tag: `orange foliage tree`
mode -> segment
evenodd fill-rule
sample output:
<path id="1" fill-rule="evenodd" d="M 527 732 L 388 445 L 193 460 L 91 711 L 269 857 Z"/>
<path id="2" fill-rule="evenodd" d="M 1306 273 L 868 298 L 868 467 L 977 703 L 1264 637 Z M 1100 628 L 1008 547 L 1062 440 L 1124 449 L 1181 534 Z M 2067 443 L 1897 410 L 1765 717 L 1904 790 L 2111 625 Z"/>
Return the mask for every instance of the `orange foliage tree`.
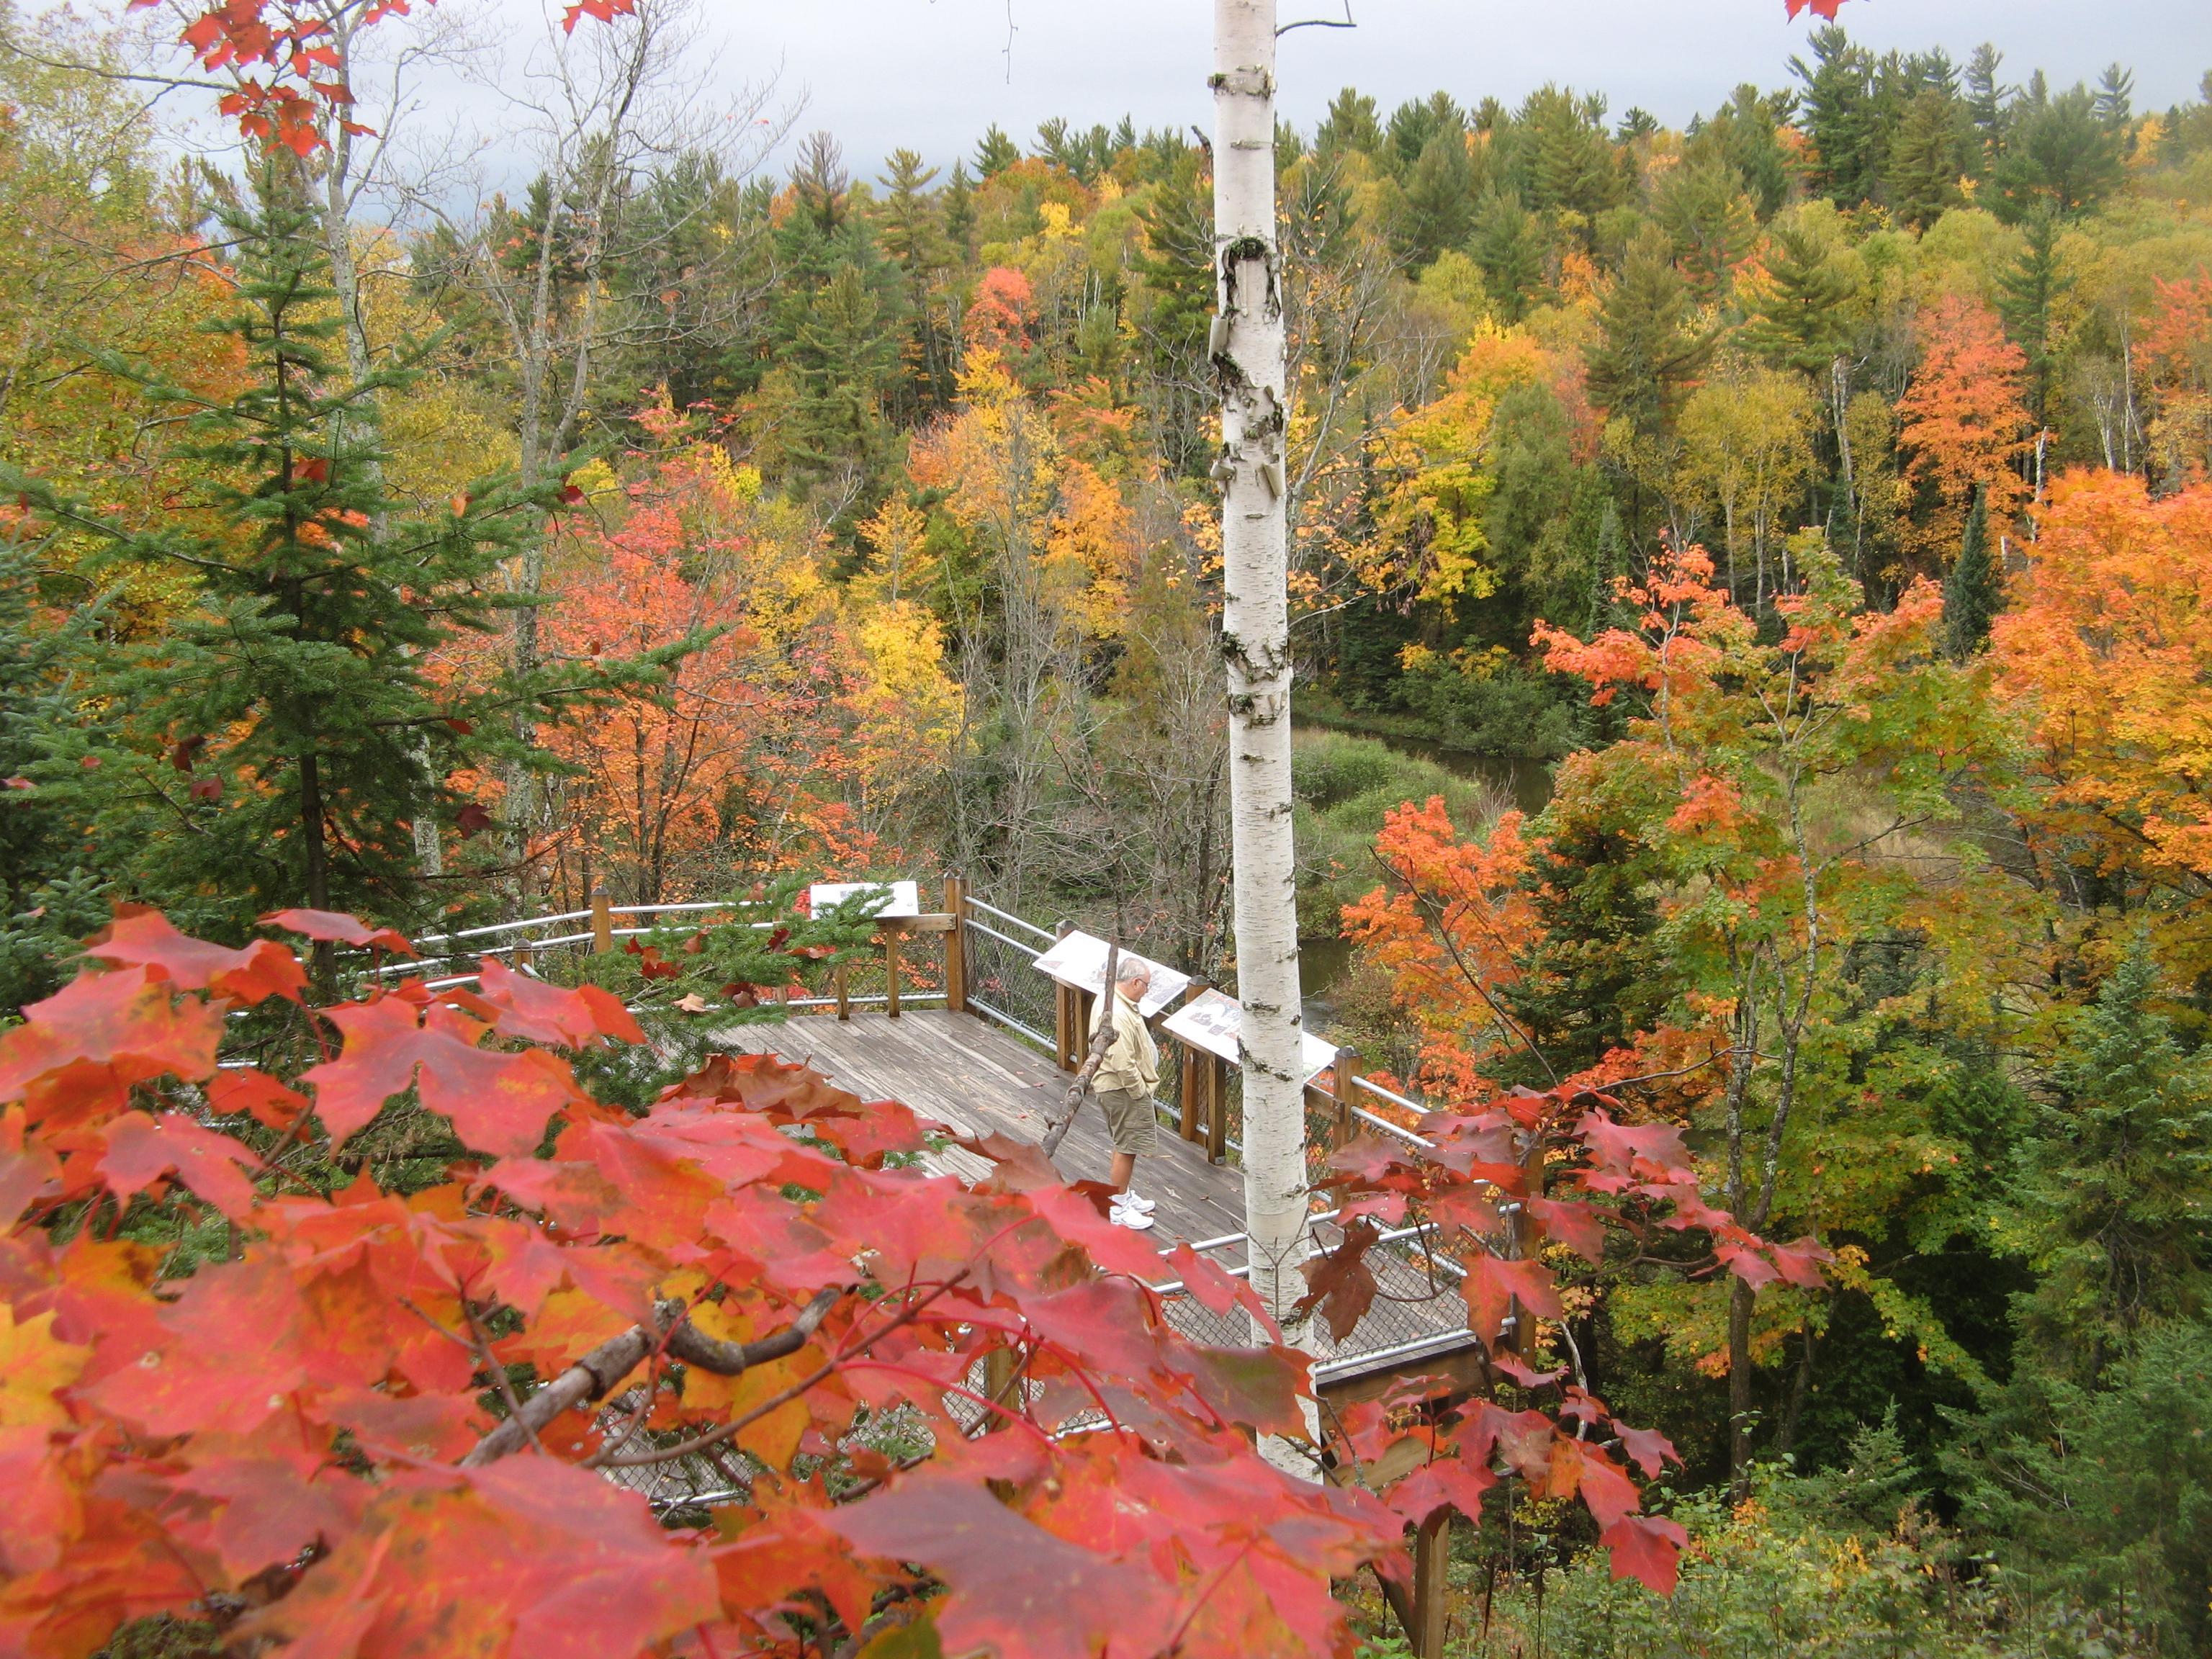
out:
<path id="1" fill-rule="evenodd" d="M 1793 1173 L 1825 1159 L 1799 1157 L 1807 1133 L 1798 1120 L 1812 1066 L 1807 1042 L 1830 1017 L 1844 952 L 1856 938 L 1936 910 L 1906 861 L 1885 859 L 1882 848 L 1910 825 L 1950 818 L 1949 786 L 1995 751 L 1965 681 L 1935 647 L 1941 594 L 1922 580 L 1889 615 L 1870 614 L 1816 536 L 1796 547 L 1805 587 L 1777 601 L 1786 631 L 1771 643 L 1718 585 L 1703 550 L 1670 550 L 1642 583 L 1622 583 L 1619 599 L 1637 620 L 1588 641 L 1542 624 L 1535 636 L 1551 667 L 1589 682 L 1599 703 L 1632 696 L 1637 707 L 1624 740 L 1563 764 L 1554 803 L 1530 836 L 1516 814 L 1503 818 L 1486 844 L 1462 842 L 1437 804 L 1398 810 L 1376 844 L 1392 880 L 1346 912 L 1347 933 L 1394 971 L 1397 999 L 1423 1030 L 1425 1083 L 1459 1097 L 1494 1095 L 1497 1079 L 1534 1073 L 1557 1085 L 1629 1090 L 1652 1109 L 1709 1123 L 1727 1208 L 1755 1231 L 1785 1213 L 1823 1229 L 1849 1212 L 1844 1195 Z M 1645 1024 L 1584 1070 L 1565 1077 L 1528 1009 L 1543 1003 L 1548 978 L 1588 973 L 1587 938 L 1593 912 L 1567 883 L 1591 876 L 1657 899 L 1646 928 L 1651 972 L 1664 987 Z M 1720 1363 L 1729 1376 L 1733 1466 L 1741 1475 L 1751 1453 L 1753 1291 L 1773 1278 L 1753 1269 L 1732 1280 Z M 1870 1118 L 1820 1136 L 1878 1139 L 1890 1127 Z"/>
<path id="2" fill-rule="evenodd" d="M 2156 280 L 2157 305 L 2138 349 L 2160 405 L 2149 434 L 2153 449 L 2172 486 L 2203 481 L 2212 473 L 2212 273 L 2200 271 L 2194 278 L 2172 282 Z"/>
<path id="3" fill-rule="evenodd" d="M 2031 422 L 2022 395 L 2027 359 L 1986 306 L 1967 296 L 1948 295 L 1922 318 L 1922 357 L 1898 406 L 1903 445 L 1911 452 L 1905 473 L 1932 498 L 1932 507 L 1920 517 L 1916 543 L 1930 567 L 1939 570 L 1956 556 L 1974 494 L 1984 492 L 1992 524 L 2008 525 L 2031 493 L 2017 464 L 2028 446 Z"/>
<path id="4" fill-rule="evenodd" d="M 647 903 L 718 888 L 736 875 L 866 861 L 867 848 L 855 844 L 844 793 L 854 771 L 849 702 L 864 677 L 810 538 L 786 509 L 761 499 L 757 475 L 732 466 L 719 447 L 694 443 L 643 465 L 626 488 L 604 487 L 566 528 L 544 630 L 550 659 L 588 661 L 611 655 L 660 661 L 659 680 L 629 692 L 605 714 L 549 731 L 546 744 L 572 771 L 556 787 L 555 855 L 579 895 L 601 882 L 629 902 Z"/>
<path id="5" fill-rule="evenodd" d="M 2194 966 L 2211 963 L 2212 930 L 2200 914 L 2212 886 L 2212 485 L 2198 484 L 2160 501 L 2137 477 L 2100 471 L 2069 472 L 2057 482 L 2014 589 L 2018 599 L 1992 629 L 1997 690 L 2027 714 L 2045 793 L 2029 808 L 2045 859 L 2092 890 L 2082 896 L 2132 905 L 2158 894 L 2180 907 L 2172 921 L 2190 940 Z"/>
<path id="6" fill-rule="evenodd" d="M 1670 1589 L 1682 1528 L 1643 1510 L 1624 1459 L 1655 1475 L 1672 1449 L 1559 1376 L 1532 1371 L 1511 1310 L 1556 1317 L 1550 1271 L 1496 1237 L 1488 1194 L 1525 1191 L 1521 1164 L 1555 1162 L 1529 1206 L 1550 1235 L 1583 1249 L 1610 1227 L 1700 1226 L 1771 1275 L 1814 1273 L 1808 1253 L 1765 1245 L 1703 1205 L 1672 1130 L 1620 1127 L 1602 1099 L 1518 1098 L 1502 1111 L 1431 1120 L 1432 1159 L 1362 1142 L 1340 1158 L 1348 1238 L 1316 1277 L 1314 1300 L 1334 1322 L 1373 1291 L 1359 1256 L 1376 1225 L 1419 1205 L 1467 1238 L 1470 1310 L 1503 1376 L 1558 1396 L 1555 1412 L 1480 1401 L 1444 1414 L 1361 1407 L 1331 1430 L 1343 1480 L 1300 1480 L 1259 1455 L 1254 1435 L 1307 1440 L 1307 1358 L 1274 1337 L 1250 1290 L 1183 1244 L 1164 1257 L 1103 1217 L 1104 1188 L 1063 1186 L 1033 1146 L 967 1141 L 996 1171 L 975 1187 L 918 1167 L 924 1125 L 768 1056 L 717 1057 L 634 1116 L 581 1089 L 571 1058 L 642 1034 L 608 992 L 555 988 L 486 958 L 478 990 L 382 983 L 360 1000 L 311 1007 L 300 960 L 272 939 L 229 950 L 185 937 L 152 910 L 127 909 L 87 945 L 87 971 L 0 1038 L 0 1446 L 11 1512 L 0 1537 L 0 1650 L 41 1657 L 92 1654 L 128 1620 L 162 1613 L 326 1658 L 822 1655 L 892 1640 L 911 1651 L 1145 1656 L 1352 1652 L 1332 1583 L 1371 1562 L 1403 1590 L 1402 1529 L 1509 1479 L 1590 1509 L 1621 1572 Z M 1180 1335 L 1152 1281 L 1173 1278 L 1216 1318 L 1253 1316 L 1254 1345 L 1215 1348 Z M 634 1482 L 672 1464 L 705 1473 L 712 1526 L 657 1520 Z M 404 957 L 406 941 L 342 915 L 293 909 L 267 923 L 360 952 Z M 373 1148 L 395 1129 L 453 1148 L 427 1184 Z"/>

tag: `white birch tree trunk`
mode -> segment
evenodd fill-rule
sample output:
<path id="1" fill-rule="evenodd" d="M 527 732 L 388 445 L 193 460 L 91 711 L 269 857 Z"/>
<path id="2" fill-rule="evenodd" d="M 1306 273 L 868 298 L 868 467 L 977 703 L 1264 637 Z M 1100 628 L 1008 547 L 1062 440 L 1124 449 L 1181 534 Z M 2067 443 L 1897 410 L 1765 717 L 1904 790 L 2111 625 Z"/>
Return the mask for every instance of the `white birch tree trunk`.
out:
<path id="1" fill-rule="evenodd" d="M 1273 104 L 1277 9 L 1275 0 L 1216 0 L 1214 198 L 1218 316 L 1209 346 L 1222 395 L 1222 453 L 1213 471 L 1223 488 L 1224 628 L 1230 719 L 1234 933 L 1242 1018 L 1245 1204 L 1253 1288 L 1279 1315 L 1297 1298 L 1308 1206 L 1301 1054 L 1301 994 L 1294 889 L 1285 453 L 1285 339 L 1275 208 Z"/>

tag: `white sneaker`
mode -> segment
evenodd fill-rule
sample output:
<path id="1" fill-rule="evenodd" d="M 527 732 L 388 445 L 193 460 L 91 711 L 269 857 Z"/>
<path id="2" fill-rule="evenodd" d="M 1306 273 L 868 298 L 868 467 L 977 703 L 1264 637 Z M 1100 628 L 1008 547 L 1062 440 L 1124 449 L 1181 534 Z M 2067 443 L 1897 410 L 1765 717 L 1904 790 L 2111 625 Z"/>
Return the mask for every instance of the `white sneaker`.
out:
<path id="1" fill-rule="evenodd" d="M 1121 1206 L 1133 1209 L 1148 1215 L 1156 1212 L 1155 1201 L 1126 1191 L 1118 1197 Z"/>
<path id="2" fill-rule="evenodd" d="M 1112 1224 L 1139 1231 L 1149 1230 L 1156 1225 L 1154 1218 L 1139 1209 L 1117 1202 L 1111 1206 L 1109 1217 Z"/>

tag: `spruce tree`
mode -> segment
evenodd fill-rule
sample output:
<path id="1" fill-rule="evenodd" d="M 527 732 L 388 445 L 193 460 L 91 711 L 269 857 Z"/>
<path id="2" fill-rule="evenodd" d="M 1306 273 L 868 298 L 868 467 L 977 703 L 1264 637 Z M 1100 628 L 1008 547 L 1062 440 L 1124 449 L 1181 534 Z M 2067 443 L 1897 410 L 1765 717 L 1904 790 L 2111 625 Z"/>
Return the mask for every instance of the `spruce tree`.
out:
<path id="1" fill-rule="evenodd" d="M 2160 974 L 2147 942 L 2138 935 L 2090 1007 L 2080 1012 L 2054 1071 L 2054 1096 L 2036 1136 L 2024 1147 L 2005 1227 L 2037 1271 L 2039 1283 L 2022 1307 L 2024 1331 L 2043 1364 L 2087 1383 L 2146 1326 L 2172 1318 L 2203 1320 L 2212 1298 L 2212 1054 L 2187 1052 L 2155 1006 Z"/>
<path id="2" fill-rule="evenodd" d="M 1435 132 L 1406 173 L 1390 218 L 1391 240 L 1401 258 L 1414 271 L 1426 267 L 1447 249 L 1457 248 L 1465 241 L 1473 225 L 1479 177 L 1462 130 L 1452 125 Z"/>
<path id="3" fill-rule="evenodd" d="M 2029 213 L 2023 225 L 2026 244 L 2019 260 L 1997 274 L 1997 307 L 2009 333 L 2028 358 L 2028 401 L 2030 411 L 2039 426 L 2045 422 L 2054 374 L 2053 315 L 2055 307 L 2073 284 L 2073 276 L 2063 269 L 2057 251 L 2063 224 L 2056 212 L 2045 206 Z"/>
<path id="4" fill-rule="evenodd" d="M 1473 256 L 1483 272 L 1486 289 L 1500 319 L 1516 323 L 1531 306 L 1543 277 L 1546 247 L 1542 227 L 1537 217 L 1524 208 L 1516 191 L 1492 190 L 1485 195 L 1477 211 L 1470 246 Z"/>
<path id="5" fill-rule="evenodd" d="M 102 365 L 179 413 L 192 491 L 151 529 L 132 530 L 3 465 L 0 488 L 22 497 L 36 525 L 105 542 L 95 568 L 115 584 L 158 570 L 191 577 L 191 599 L 158 637 L 117 648 L 83 690 L 84 707 L 112 711 L 109 726 L 46 731 L 43 757 L 26 769 L 40 792 L 74 820 L 134 896 L 165 906 L 182 925 L 236 938 L 270 908 L 304 904 L 419 924 L 443 907 L 418 873 L 411 822 L 424 805 L 467 836 L 483 813 L 443 781 L 507 762 L 544 763 L 512 738 L 517 709 L 550 718 L 566 700 L 543 684 L 436 673 L 431 665 L 465 638 L 491 634 L 511 606 L 499 567 L 559 504 L 560 480 L 529 491 L 508 480 L 483 480 L 453 500 L 424 506 L 388 487 L 378 402 L 410 382 L 425 347 L 361 380 L 347 374 L 319 232 L 272 164 L 254 206 L 222 213 L 235 307 L 210 326 L 237 343 L 243 389 L 214 404 L 107 355 Z M 576 696 L 614 683 L 594 671 L 565 675 Z"/>
<path id="6" fill-rule="evenodd" d="M 1670 427 L 1683 397 L 1713 349 L 1714 335 L 1694 325 L 1688 288 L 1674 264 L 1668 238 L 1656 226 L 1647 226 L 1631 246 L 1619 276 L 1606 296 L 1601 315 L 1602 341 L 1590 359 L 1590 390 L 1611 415 L 1629 419 L 1640 435 L 1653 436 Z"/>
<path id="7" fill-rule="evenodd" d="M 1820 191 L 1841 206 L 1854 206 L 1869 198 L 1881 176 L 1882 131 L 1875 103 L 1875 66 L 1870 53 L 1851 43 L 1844 29 L 1832 23 L 1814 31 L 1808 40 L 1814 58 L 1812 65 L 1793 57 L 1790 67 L 1805 85 L 1800 100 L 1804 127 L 1816 155 L 1813 180 Z"/>
<path id="8" fill-rule="evenodd" d="M 1986 646 L 1993 620 L 2003 607 L 2002 577 L 1990 544 L 1986 494 L 1978 489 L 1966 522 L 1960 550 L 1943 583 L 1943 628 L 1947 649 L 1954 661 L 1964 663 Z"/>

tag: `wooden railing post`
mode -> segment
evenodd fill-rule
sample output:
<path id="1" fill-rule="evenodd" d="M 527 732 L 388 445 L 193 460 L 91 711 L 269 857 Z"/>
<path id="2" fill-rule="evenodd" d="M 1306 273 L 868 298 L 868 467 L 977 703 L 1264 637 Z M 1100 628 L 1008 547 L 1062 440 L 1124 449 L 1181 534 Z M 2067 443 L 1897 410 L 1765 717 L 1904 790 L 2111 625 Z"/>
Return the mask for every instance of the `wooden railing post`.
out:
<path id="1" fill-rule="evenodd" d="M 1207 1153 L 1211 1161 L 1218 1164 L 1224 1161 L 1226 1153 L 1226 1097 L 1228 1064 L 1219 1057 L 1209 1054 L 1205 1056 L 1205 1071 L 1207 1081 Z"/>
<path id="2" fill-rule="evenodd" d="M 533 962 L 531 942 L 527 935 L 518 933 L 511 954 L 511 962 L 517 969 L 529 969 Z"/>
<path id="3" fill-rule="evenodd" d="M 603 884 L 592 889 L 590 899 L 592 948 L 595 953 L 606 953 L 613 949 L 611 910 L 608 895 Z"/>
<path id="4" fill-rule="evenodd" d="M 1340 1147 L 1352 1139 L 1353 1121 L 1352 1111 L 1356 1071 L 1356 1055 L 1353 1050 L 1339 1048 L 1331 1072 L 1331 1091 L 1335 1101 L 1335 1142 Z"/>
<path id="5" fill-rule="evenodd" d="M 851 1013 L 848 975 L 848 963 L 842 958 L 833 965 L 832 975 L 836 1005 L 836 1018 L 842 1021 L 849 1021 Z"/>
<path id="6" fill-rule="evenodd" d="M 1204 1082 L 1200 1072 L 1203 1062 L 1208 1056 L 1188 1043 L 1179 1043 L 1182 1061 L 1178 1067 L 1178 1129 L 1181 1139 L 1192 1143 L 1198 1138 Z"/>
<path id="7" fill-rule="evenodd" d="M 1070 988 L 1055 981 L 1054 1038 L 1056 1063 L 1060 1070 L 1069 1071 L 1075 1069 L 1075 1055 L 1082 1045 L 1082 1035 L 1077 1030 L 1073 1004 L 1074 994 Z M 1073 924 L 1063 920 L 1056 925 L 1055 938 L 1063 938 L 1073 930 Z"/>
<path id="8" fill-rule="evenodd" d="M 895 1019 L 900 1017 L 901 1010 L 899 976 L 899 948 L 900 933 L 894 928 L 882 933 L 886 975 L 886 1006 L 888 1017 Z"/>
<path id="9" fill-rule="evenodd" d="M 1414 1545 L 1414 1629 L 1410 1633 L 1416 1659 L 1444 1659 L 1448 1613 L 1448 1574 L 1449 1561 L 1449 1510 L 1441 1510 L 1417 1529 Z"/>
<path id="10" fill-rule="evenodd" d="M 944 883 L 944 909 L 952 917 L 952 927 L 945 939 L 945 951 L 946 1006 L 949 1011 L 959 1014 L 968 1012 L 965 938 L 967 915 L 964 881 L 958 874 L 947 874 Z"/>

